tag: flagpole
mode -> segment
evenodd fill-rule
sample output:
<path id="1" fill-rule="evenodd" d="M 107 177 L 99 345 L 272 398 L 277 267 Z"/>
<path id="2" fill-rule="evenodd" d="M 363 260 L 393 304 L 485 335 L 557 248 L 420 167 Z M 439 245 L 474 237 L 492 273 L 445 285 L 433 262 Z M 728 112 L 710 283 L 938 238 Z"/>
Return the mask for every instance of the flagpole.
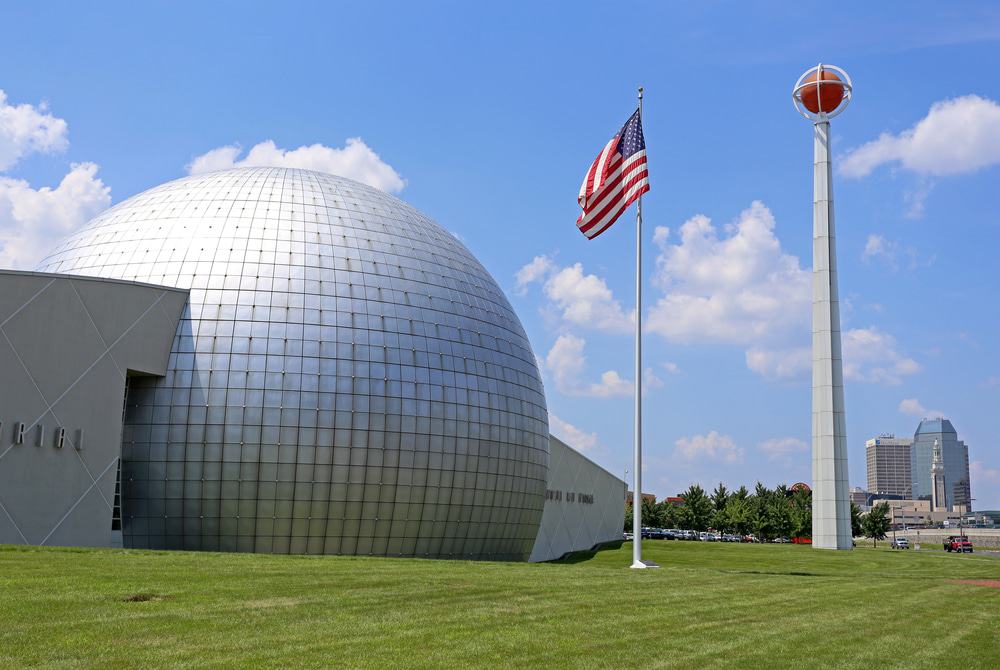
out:
<path id="1" fill-rule="evenodd" d="M 641 556 L 642 502 L 641 421 L 642 373 L 641 350 L 641 322 L 642 304 L 641 300 L 642 278 L 642 258 L 641 253 L 642 231 L 642 201 L 641 196 L 637 199 L 636 258 L 636 300 L 635 323 L 634 422 L 634 457 L 633 470 L 634 474 L 633 511 L 633 562 L 630 568 L 639 569 L 658 566 L 653 563 L 643 562 Z M 638 90 L 639 119 L 641 125 L 644 88 L 640 86 Z"/>

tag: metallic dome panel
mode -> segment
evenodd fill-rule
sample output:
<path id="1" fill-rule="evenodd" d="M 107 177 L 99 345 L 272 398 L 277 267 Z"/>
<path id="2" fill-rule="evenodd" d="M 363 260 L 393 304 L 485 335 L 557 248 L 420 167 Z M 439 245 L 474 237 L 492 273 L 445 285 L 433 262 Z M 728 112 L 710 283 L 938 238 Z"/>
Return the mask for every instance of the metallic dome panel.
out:
<path id="1" fill-rule="evenodd" d="M 347 179 L 296 169 L 244 168 L 179 179 L 141 193 L 104 212 L 64 242 L 37 268 L 44 271 L 141 281 L 190 289 L 190 300 L 176 334 L 165 378 L 133 377 L 128 390 L 123 438 L 124 538 L 125 546 L 207 550 L 482 558 L 525 561 L 532 550 L 544 502 L 549 448 L 545 398 L 535 359 L 518 318 L 495 281 L 455 237 L 399 199 Z"/>

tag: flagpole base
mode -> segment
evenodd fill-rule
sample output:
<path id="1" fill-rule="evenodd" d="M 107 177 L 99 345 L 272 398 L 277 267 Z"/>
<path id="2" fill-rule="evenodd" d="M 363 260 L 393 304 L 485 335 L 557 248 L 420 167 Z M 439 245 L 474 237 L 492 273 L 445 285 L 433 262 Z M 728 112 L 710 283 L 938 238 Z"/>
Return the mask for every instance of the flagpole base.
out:
<path id="1" fill-rule="evenodd" d="M 629 567 L 632 569 L 639 569 L 658 568 L 661 566 L 655 562 L 649 561 L 636 561 Z"/>

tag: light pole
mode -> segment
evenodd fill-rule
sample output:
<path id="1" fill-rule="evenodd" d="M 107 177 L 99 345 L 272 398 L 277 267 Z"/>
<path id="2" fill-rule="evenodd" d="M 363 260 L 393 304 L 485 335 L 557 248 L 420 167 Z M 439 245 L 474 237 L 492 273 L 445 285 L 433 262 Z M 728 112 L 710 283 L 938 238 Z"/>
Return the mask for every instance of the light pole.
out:
<path id="1" fill-rule="evenodd" d="M 851 100 L 853 90 L 850 77 L 839 67 L 820 64 L 804 72 L 792 91 L 793 103 L 801 115 L 813 122 L 814 136 L 812 363 L 813 548 L 852 549 L 852 540 L 849 498 L 843 375 L 830 148 L 830 119 L 842 113 Z"/>
<path id="2" fill-rule="evenodd" d="M 963 526 L 964 515 L 960 513 L 959 522 L 960 537 L 965 537 Z M 968 498 L 969 506 L 969 511 L 972 512 L 972 502 L 976 500 L 975 498 Z"/>

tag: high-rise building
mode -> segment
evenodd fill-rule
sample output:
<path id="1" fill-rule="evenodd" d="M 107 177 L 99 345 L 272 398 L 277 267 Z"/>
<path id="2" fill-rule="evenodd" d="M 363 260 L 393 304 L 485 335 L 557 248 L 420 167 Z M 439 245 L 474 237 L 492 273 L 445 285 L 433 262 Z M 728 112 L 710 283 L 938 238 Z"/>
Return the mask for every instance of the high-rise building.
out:
<path id="1" fill-rule="evenodd" d="M 850 500 L 852 504 L 857 506 L 863 511 L 867 511 L 867 505 L 869 492 L 859 487 L 853 487 L 850 491 Z"/>
<path id="2" fill-rule="evenodd" d="M 912 497 L 929 499 L 932 495 L 933 487 L 931 475 L 935 440 L 939 443 L 944 470 L 944 477 L 946 485 L 946 507 L 964 506 L 968 510 L 971 500 L 968 448 L 963 441 L 958 440 L 956 431 L 950 420 L 943 418 L 921 420 L 915 433 L 911 451 Z"/>
<path id="3" fill-rule="evenodd" d="M 911 448 L 913 440 L 906 438 L 897 438 L 893 435 L 888 434 L 867 440 L 866 444 L 868 491 L 875 493 L 897 495 L 903 498 L 910 498 L 912 485 L 911 460 Z"/>

